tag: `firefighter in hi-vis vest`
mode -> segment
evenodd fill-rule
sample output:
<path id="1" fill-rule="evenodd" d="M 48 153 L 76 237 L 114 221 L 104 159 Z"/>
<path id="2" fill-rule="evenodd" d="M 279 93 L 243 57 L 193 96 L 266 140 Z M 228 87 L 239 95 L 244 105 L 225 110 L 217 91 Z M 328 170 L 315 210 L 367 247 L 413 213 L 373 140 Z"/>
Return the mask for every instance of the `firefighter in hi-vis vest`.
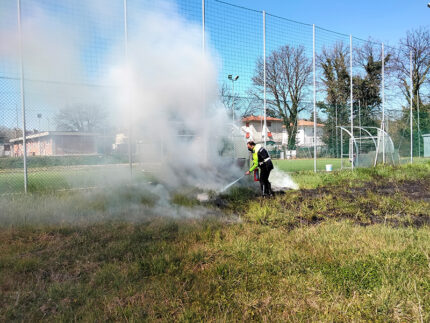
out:
<path id="1" fill-rule="evenodd" d="M 253 163 L 249 170 L 244 174 L 249 175 L 253 170 L 259 169 L 260 171 L 259 179 L 260 183 L 260 187 L 262 192 L 262 197 L 268 196 L 272 196 L 273 194 L 269 180 L 270 173 L 273 168 L 273 164 L 268 153 L 266 149 L 260 145 L 256 145 L 252 140 L 247 143 L 248 150 L 252 153 L 252 157 Z"/>

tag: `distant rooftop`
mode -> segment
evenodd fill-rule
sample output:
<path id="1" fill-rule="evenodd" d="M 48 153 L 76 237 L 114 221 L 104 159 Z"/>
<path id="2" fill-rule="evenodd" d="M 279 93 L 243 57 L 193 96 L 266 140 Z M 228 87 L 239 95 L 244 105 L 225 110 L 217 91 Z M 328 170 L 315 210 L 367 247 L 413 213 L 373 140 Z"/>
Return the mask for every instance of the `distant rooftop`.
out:
<path id="1" fill-rule="evenodd" d="M 26 139 L 32 139 L 50 136 L 95 136 L 99 134 L 95 133 L 81 132 L 69 131 L 45 131 L 47 132 L 42 132 L 29 135 L 26 135 Z M 12 143 L 15 142 L 23 141 L 23 137 L 19 137 L 17 138 L 12 139 L 8 140 Z"/>
<path id="2" fill-rule="evenodd" d="M 264 120 L 264 117 L 262 116 L 255 116 L 251 115 L 253 116 L 244 117 L 242 120 L 242 122 L 258 121 L 259 122 Z M 303 120 L 298 120 L 298 126 L 312 126 L 314 125 L 313 121 Z M 279 122 L 283 122 L 283 120 L 279 118 L 270 117 L 266 117 L 266 120 L 269 121 Z M 317 123 L 317 126 L 320 127 L 324 127 L 324 125 L 319 123 Z"/>

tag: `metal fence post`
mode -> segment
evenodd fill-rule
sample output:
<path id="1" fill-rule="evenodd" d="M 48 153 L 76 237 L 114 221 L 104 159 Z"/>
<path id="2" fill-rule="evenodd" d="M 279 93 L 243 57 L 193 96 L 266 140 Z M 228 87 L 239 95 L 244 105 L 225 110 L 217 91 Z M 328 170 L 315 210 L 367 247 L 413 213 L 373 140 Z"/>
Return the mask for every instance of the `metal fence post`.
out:
<path id="1" fill-rule="evenodd" d="M 204 61 L 206 57 L 206 45 L 205 34 L 206 26 L 205 22 L 206 16 L 205 4 L 205 0 L 202 0 L 202 13 L 201 11 L 202 17 L 202 54 Z M 203 85 L 203 116 L 205 120 L 207 116 L 207 108 L 206 87 L 206 78 L 204 78 Z M 204 135 L 204 140 L 205 140 L 203 156 L 204 162 L 207 163 L 209 158 L 208 157 L 208 136 L 205 130 Z"/>
<path id="2" fill-rule="evenodd" d="M 343 169 L 343 131 L 341 127 L 340 130 L 340 139 L 341 145 L 340 149 L 341 161 L 341 169 Z"/>
<path id="3" fill-rule="evenodd" d="M 314 121 L 314 172 L 318 171 L 317 170 L 317 127 L 316 106 L 316 65 L 315 44 L 315 24 L 313 24 L 313 101 Z"/>
<path id="4" fill-rule="evenodd" d="M 126 73 L 129 73 L 129 69 L 128 48 L 128 33 L 127 12 L 127 0 L 123 0 L 124 24 L 124 45 L 125 57 L 126 69 Z M 129 114 L 129 124 L 128 145 L 128 155 L 130 172 L 130 176 L 132 176 L 133 171 L 132 166 L 132 145 L 131 141 L 132 133 L 132 109 L 130 109 Z M 129 102 L 130 106 L 131 102 Z"/>
<path id="5" fill-rule="evenodd" d="M 205 0 L 202 0 L 202 45 L 203 55 L 205 55 Z"/>
<path id="6" fill-rule="evenodd" d="M 264 147 L 266 147 L 267 128 L 266 105 L 267 104 L 266 97 L 266 46 L 266 13 L 263 9 L 262 15 L 263 13 L 263 58 L 264 78 L 264 123 L 263 127 L 264 135 Z"/>
<path id="7" fill-rule="evenodd" d="M 382 133 L 383 137 L 383 164 L 385 164 L 385 60 L 384 47 L 384 43 L 382 43 L 381 53 L 382 55 L 382 127 L 381 127 L 383 131 Z"/>
<path id="8" fill-rule="evenodd" d="M 410 162 L 412 165 L 413 161 L 413 75 L 412 56 L 412 49 L 410 52 Z"/>
<path id="9" fill-rule="evenodd" d="M 351 99 L 350 106 L 350 113 L 351 121 L 350 119 L 351 126 L 350 124 L 351 130 L 351 136 L 350 141 L 351 139 L 350 149 L 352 152 L 350 150 L 350 157 L 352 160 L 351 165 L 351 169 L 354 169 L 354 161 L 353 163 L 354 158 L 353 153 L 354 155 L 353 134 L 353 60 L 352 39 L 352 35 L 350 35 L 350 101 Z"/>
<path id="10" fill-rule="evenodd" d="M 421 139 L 420 122 L 420 98 L 419 91 L 417 88 L 417 128 L 418 146 L 418 157 L 421 157 Z"/>
<path id="11" fill-rule="evenodd" d="M 19 37 L 19 43 L 20 65 L 20 72 L 21 76 L 20 80 L 21 98 L 22 115 L 23 129 L 23 156 L 24 178 L 24 192 L 27 193 L 28 189 L 28 183 L 27 162 L 27 158 L 26 135 L 26 118 L 25 103 L 24 80 L 24 73 L 23 46 L 23 40 L 21 20 L 21 1 L 17 0 L 17 6 Z"/>

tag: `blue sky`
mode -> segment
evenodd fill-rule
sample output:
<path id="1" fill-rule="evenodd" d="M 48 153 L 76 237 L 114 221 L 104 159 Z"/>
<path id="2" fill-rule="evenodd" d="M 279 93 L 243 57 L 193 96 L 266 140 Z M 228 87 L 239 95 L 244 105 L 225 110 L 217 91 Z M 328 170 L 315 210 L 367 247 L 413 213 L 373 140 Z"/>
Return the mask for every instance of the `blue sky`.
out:
<path id="1" fill-rule="evenodd" d="M 251 86 L 257 59 L 262 56 L 262 9 L 271 15 L 266 16 L 266 53 L 285 44 L 305 46 L 308 56 L 312 56 L 312 28 L 309 24 L 315 24 L 320 27 L 363 39 L 371 38 L 395 46 L 407 31 L 422 26 L 430 26 L 430 11 L 425 0 L 394 0 L 390 1 L 366 0 L 355 1 L 313 0 L 259 0 L 225 0 L 229 3 L 252 9 L 248 10 L 234 7 L 211 0 L 206 0 L 206 22 L 209 47 L 217 53 L 219 68 L 219 82 L 231 85 L 227 78 L 228 74 L 241 75 L 236 84 L 236 93 L 246 96 Z M 81 27 L 87 30 L 88 41 L 82 50 L 82 55 L 91 83 L 99 75 L 103 75 L 107 70 L 105 56 L 111 41 L 122 37 L 122 0 L 80 0 L 87 4 L 89 8 L 83 8 L 74 0 L 23 0 L 23 15 L 31 14 L 29 4 L 40 3 L 50 14 L 72 20 L 71 28 Z M 20 102 L 18 88 L 13 81 L 2 79 L 0 83 L 0 91 L 3 95 L 0 99 L 0 107 L 7 115 L 0 123 L 6 119 L 10 123 L 14 123 L 16 106 Z M 200 25 L 201 21 L 201 0 L 171 0 L 177 3 L 180 14 Z M 0 17 L 3 21 L 3 26 L 15 26 L 16 22 L 15 2 L 0 0 Z M 339 41 L 349 42 L 348 37 L 317 29 L 317 52 L 324 46 L 329 46 Z M 0 74 L 7 76 L 13 71 L 18 71 L 16 64 L 10 66 L 0 61 Z M 145 1 L 156 7 L 159 1 L 139 0 L 128 0 L 131 7 L 133 3 L 141 6 Z M 91 22 L 93 15 L 88 14 L 93 2 L 96 12 L 97 30 Z M 32 127 L 37 126 L 37 120 L 29 118 Z M 306 24 L 295 23 L 278 17 L 289 19 Z M 305 99 L 310 102 L 313 97 L 309 94 Z"/>
<path id="2" fill-rule="evenodd" d="M 430 26 L 430 8 L 427 7 L 427 1 L 423 0 L 358 0 L 354 1 L 348 0 L 276 0 L 229 0 L 228 2 L 238 5 L 259 10 L 265 10 L 276 15 L 306 23 L 315 24 L 321 27 L 348 34 L 352 34 L 356 37 L 367 39 L 370 35 L 377 40 L 386 42 L 393 45 L 402 37 L 404 36 L 406 31 L 421 26 Z"/>
<path id="3" fill-rule="evenodd" d="M 266 10 L 266 55 L 270 55 L 270 51 L 283 45 L 304 46 L 308 57 L 312 56 L 312 24 L 317 25 L 316 36 L 316 44 L 317 56 L 323 48 L 331 47 L 340 41 L 349 46 L 349 34 L 354 35 L 353 44 L 354 48 L 364 44 L 355 38 L 366 40 L 370 38 L 374 41 L 383 42 L 387 45 L 397 46 L 399 39 L 404 37 L 407 31 L 422 26 L 430 26 L 430 10 L 427 6 L 427 1 L 417 0 L 371 1 L 367 0 L 355 1 L 312 0 L 288 1 L 227 0 L 228 3 L 252 10 L 237 8 L 212 0 L 206 0 L 207 11 L 206 16 L 207 29 L 212 45 L 221 56 L 220 83 L 230 84 L 226 78 L 228 74 L 238 74 L 240 78 L 235 87 L 239 95 L 245 95 L 252 84 L 251 80 L 254 73 L 256 59 L 262 55 L 262 10 Z M 403 101 L 403 96 L 388 89 L 386 95 L 387 105 L 394 109 L 400 109 Z M 309 92 L 305 97 L 305 101 L 312 101 L 312 96 Z M 354 66 L 353 74 L 360 73 L 359 68 Z M 190 0 L 178 0 L 178 2 L 187 4 Z M 320 28 L 331 30 L 337 33 L 329 32 Z M 320 94 L 317 99 L 324 99 Z M 321 76 L 317 73 L 317 80 Z M 293 20 L 300 23 L 288 21 Z"/>

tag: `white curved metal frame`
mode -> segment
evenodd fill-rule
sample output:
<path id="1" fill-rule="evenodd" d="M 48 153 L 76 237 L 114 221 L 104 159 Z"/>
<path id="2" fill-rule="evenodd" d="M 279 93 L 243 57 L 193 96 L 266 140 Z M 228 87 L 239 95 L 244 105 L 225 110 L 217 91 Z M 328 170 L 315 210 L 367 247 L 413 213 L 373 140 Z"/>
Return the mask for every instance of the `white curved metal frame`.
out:
<path id="1" fill-rule="evenodd" d="M 385 141 L 385 137 L 387 137 L 391 143 L 392 147 L 394 147 L 394 144 L 390 135 L 384 130 L 380 128 L 376 127 L 366 127 L 354 126 L 353 129 L 358 129 L 364 132 L 369 136 L 368 138 L 372 140 L 375 146 L 375 151 L 377 152 L 375 155 L 374 166 L 376 166 L 378 158 L 378 154 L 380 142 L 381 132 Z M 354 159 L 354 145 L 357 157 L 359 152 L 357 142 L 357 137 L 350 131 L 350 127 L 337 126 L 337 128 L 341 129 L 341 169 L 343 169 L 343 156 L 344 158 L 343 149 L 343 131 L 347 134 L 352 142 L 352 152 L 350 148 L 348 155 Z M 372 129 L 377 129 L 377 135 L 372 135 L 370 131 L 368 131 Z M 352 160 L 351 167 L 353 170 L 354 166 L 354 160 Z M 395 162 L 392 154 L 391 156 L 393 163 Z"/>
<path id="2" fill-rule="evenodd" d="M 355 144 L 355 148 L 358 153 L 358 148 L 356 140 L 353 134 L 346 127 L 340 126 L 336 126 L 341 129 L 341 169 L 343 169 L 343 131 L 345 131 L 350 137 L 352 140 L 354 146 Z M 355 168 L 354 167 L 354 162 L 351 162 L 351 169 Z M 350 150 L 348 154 L 351 156 L 353 156 L 353 150 L 351 155 L 351 151 Z"/>

